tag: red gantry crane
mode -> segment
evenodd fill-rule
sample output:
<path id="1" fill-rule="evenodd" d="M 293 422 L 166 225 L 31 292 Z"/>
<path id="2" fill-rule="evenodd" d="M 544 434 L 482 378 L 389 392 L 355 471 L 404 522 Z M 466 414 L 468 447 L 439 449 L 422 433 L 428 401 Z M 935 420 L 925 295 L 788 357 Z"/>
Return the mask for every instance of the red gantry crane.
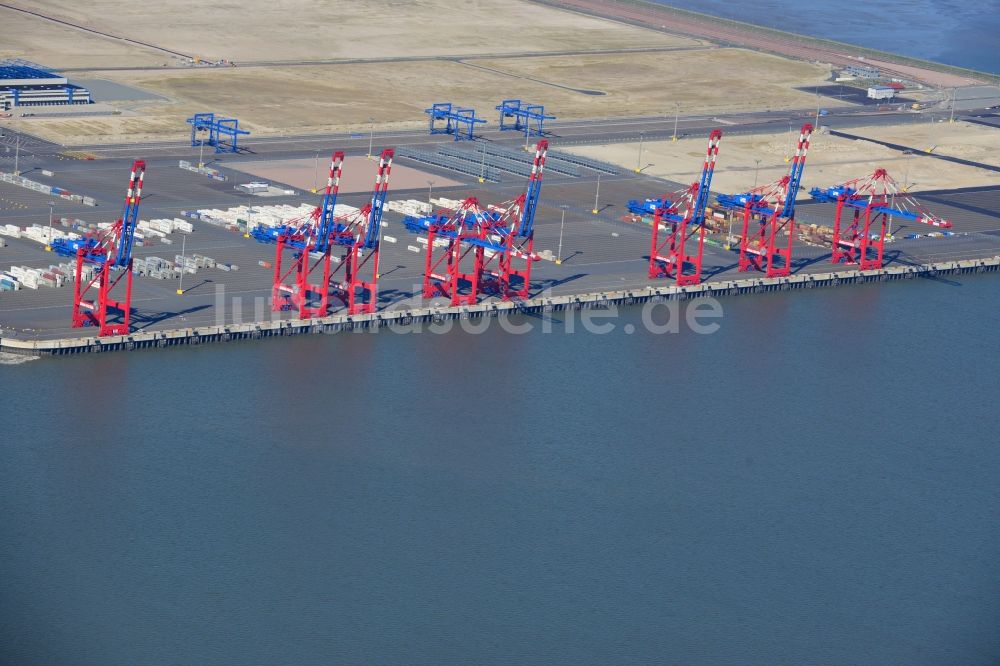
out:
<path id="1" fill-rule="evenodd" d="M 338 216 L 335 211 L 343 169 L 344 153 L 337 150 L 332 156 L 327 186 L 321 204 L 308 216 L 294 220 L 275 228 L 257 227 L 251 233 L 260 242 L 277 244 L 274 266 L 274 280 L 272 290 L 272 307 L 276 312 L 297 308 L 301 319 L 320 317 L 328 315 L 331 293 L 343 301 L 349 314 L 372 313 L 376 307 L 381 220 L 388 187 L 388 180 L 394 153 L 392 149 L 385 149 L 380 156 L 371 200 L 356 212 Z M 341 259 L 332 257 L 335 246 L 344 249 Z M 293 252 L 291 262 L 284 259 L 287 252 Z M 321 273 L 320 280 L 313 282 L 315 273 Z"/>
<path id="2" fill-rule="evenodd" d="M 276 311 L 298 308 L 300 319 L 326 316 L 329 312 L 329 303 L 331 267 L 331 255 L 334 235 L 344 231 L 343 225 L 337 225 L 334 213 L 343 169 L 344 153 L 338 150 L 332 155 L 327 186 L 321 203 L 308 218 L 293 221 L 277 230 L 265 229 L 256 230 L 254 235 L 265 241 L 276 236 L 276 251 L 274 265 L 274 282 L 272 290 L 272 308 Z M 311 283 L 311 275 L 321 266 L 322 278 L 318 284 Z M 293 254 L 292 261 L 286 270 L 284 256 L 290 250 Z"/>
<path id="3" fill-rule="evenodd" d="M 335 294 L 343 301 L 351 315 L 374 313 L 377 307 L 378 293 L 379 259 L 382 219 L 394 151 L 387 148 L 382 151 L 377 168 L 371 199 L 357 212 L 335 218 L 331 236 L 333 244 L 344 248 L 342 259 L 330 275 Z"/>
<path id="4" fill-rule="evenodd" d="M 765 272 L 767 277 L 784 277 L 790 275 L 795 226 L 795 203 L 800 188 L 813 128 L 811 124 L 807 123 L 802 126 L 795 154 L 792 159 L 789 173 L 773 183 L 757 187 L 743 194 L 718 196 L 718 201 L 721 207 L 729 209 L 733 215 L 738 210 L 743 209 L 743 224 L 740 246 L 739 271 L 757 270 Z M 788 240 L 779 240 L 780 235 L 785 235 Z"/>
<path id="5" fill-rule="evenodd" d="M 433 215 L 417 218 L 411 217 L 403 218 L 407 229 L 415 233 L 426 232 L 427 246 L 422 294 L 425 299 L 443 295 L 449 299 L 452 306 L 477 303 L 487 264 L 505 250 L 505 246 L 489 239 L 490 230 L 499 222 L 500 216 L 498 212 L 482 208 L 477 197 L 466 198 L 452 213 L 439 212 Z"/>
<path id="6" fill-rule="evenodd" d="M 445 295 L 453 306 L 477 303 L 481 292 L 495 294 L 505 300 L 528 297 L 531 284 L 531 265 L 540 258 L 534 252 L 534 221 L 540 194 L 548 141 L 543 139 L 538 142 L 526 191 L 515 199 L 499 205 L 483 207 L 477 198 L 471 197 L 463 201 L 456 211 L 436 213 L 428 216 L 404 218 L 404 224 L 410 232 L 427 234 L 427 246 L 422 294 L 426 298 Z"/>
<path id="7" fill-rule="evenodd" d="M 678 286 L 693 285 L 701 283 L 702 263 L 705 233 L 705 218 L 711 183 L 718 154 L 722 131 L 716 128 L 709 136 L 707 152 L 699 182 L 694 183 L 686 189 L 664 197 L 654 214 L 649 262 L 649 278 L 654 279 L 665 277 L 674 277 Z M 691 243 L 696 243 L 696 247 L 692 250 Z"/>
<path id="8" fill-rule="evenodd" d="M 129 334 L 130 326 L 132 290 L 132 253 L 146 163 L 142 160 L 134 160 L 132 167 L 122 215 L 110 228 L 80 242 L 75 242 L 76 265 L 72 327 L 98 326 L 100 336 Z M 83 276 L 83 267 L 88 264 L 96 268 L 94 276 L 85 283 Z M 120 321 L 111 322 L 114 312 L 122 313 Z M 122 289 L 115 290 L 124 279 L 124 293 L 120 295 Z"/>
<path id="9" fill-rule="evenodd" d="M 951 222 L 927 212 L 916 200 L 902 192 L 897 183 L 884 168 L 879 168 L 871 175 L 828 188 L 814 188 L 809 192 L 813 199 L 822 202 L 836 202 L 836 208 L 831 258 L 834 264 L 856 264 L 863 270 L 882 268 L 883 264 L 885 240 L 891 231 L 891 222 L 894 217 L 914 222 L 947 229 L 952 227 Z M 845 208 L 851 211 L 849 219 L 845 221 L 843 217 Z"/>

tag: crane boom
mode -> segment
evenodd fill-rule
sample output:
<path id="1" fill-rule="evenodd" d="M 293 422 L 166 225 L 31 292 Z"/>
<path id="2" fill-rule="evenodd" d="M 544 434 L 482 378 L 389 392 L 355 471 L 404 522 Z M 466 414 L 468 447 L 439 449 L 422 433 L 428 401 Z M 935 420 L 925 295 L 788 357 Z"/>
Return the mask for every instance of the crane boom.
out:
<path id="1" fill-rule="evenodd" d="M 649 260 L 649 278 L 654 279 L 664 277 L 674 278 L 679 286 L 694 285 L 701 282 L 702 263 L 705 237 L 705 218 L 711 185 L 722 135 L 721 130 L 715 129 L 710 133 L 700 178 L 685 189 L 653 201 L 663 203 L 656 209 L 653 221 Z M 697 243 L 695 249 L 691 249 L 689 242 Z"/>
<path id="2" fill-rule="evenodd" d="M 112 266 L 118 268 L 126 268 L 131 260 L 134 241 L 134 237 L 138 222 L 138 212 L 146 164 L 144 160 L 135 160 L 133 164 L 119 227 L 109 240 L 116 245 L 109 247 L 109 254 L 114 253 L 114 259 Z"/>
<path id="3" fill-rule="evenodd" d="M 524 238 L 530 237 L 533 233 L 534 220 L 541 189 L 545 161 L 549 143 L 545 138 L 537 142 L 531 174 L 529 180 L 519 227 L 517 231 L 517 235 Z"/>
<path id="4" fill-rule="evenodd" d="M 371 201 L 368 207 L 367 216 L 367 223 L 362 248 L 371 249 L 377 247 L 382 216 L 388 187 L 388 181 L 394 154 L 394 150 L 386 148 L 381 155 Z"/>
<path id="5" fill-rule="evenodd" d="M 880 168 L 867 177 L 850 180 L 838 185 L 826 188 L 813 187 L 810 191 L 810 196 L 818 202 L 837 203 L 850 208 L 863 210 L 870 207 L 874 212 L 902 218 L 909 221 L 944 228 L 952 228 L 952 223 L 948 220 L 933 214 L 926 210 L 913 198 L 907 195 L 885 169 Z"/>
<path id="6" fill-rule="evenodd" d="M 337 200 L 345 155 L 341 150 L 332 154 L 328 181 L 323 198 L 320 205 L 318 220 L 316 226 L 316 244 L 314 249 L 318 252 L 325 252 L 331 244 L 331 240 L 336 226 L 334 219 L 334 213 Z"/>
<path id="7" fill-rule="evenodd" d="M 710 135 L 706 157 L 703 167 L 693 208 L 690 214 L 690 219 L 693 224 L 700 225 L 704 224 L 706 209 L 710 193 L 710 189 L 722 134 L 721 130 L 715 128 Z"/>
<path id="8" fill-rule="evenodd" d="M 793 156 L 781 217 L 788 218 L 793 218 L 796 199 L 800 187 L 812 133 L 814 128 L 809 122 L 802 126 L 796 152 Z"/>

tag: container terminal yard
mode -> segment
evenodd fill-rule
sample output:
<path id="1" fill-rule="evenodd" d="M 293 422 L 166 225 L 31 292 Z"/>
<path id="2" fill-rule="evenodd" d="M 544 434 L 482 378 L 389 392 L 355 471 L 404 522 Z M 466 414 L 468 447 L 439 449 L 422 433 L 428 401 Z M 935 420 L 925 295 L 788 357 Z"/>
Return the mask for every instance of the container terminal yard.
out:
<path id="1" fill-rule="evenodd" d="M 81 122 L 87 107 L 15 106 L 0 125 L 0 352 L 35 355 L 126 349 L 393 325 L 448 318 L 788 289 L 996 270 L 1000 264 L 1000 167 L 989 154 L 1000 132 L 995 110 L 1000 91 L 982 81 L 969 80 L 965 96 L 909 81 L 913 96 L 892 105 L 866 103 L 862 85 L 856 99 L 818 91 L 774 109 L 722 108 L 706 113 L 600 115 L 564 112 L 545 98 L 475 100 L 475 107 L 423 99 L 424 115 L 347 130 L 276 133 L 207 108 L 139 131 L 134 140 L 60 141 L 66 123 Z M 377 104 L 363 113 L 382 114 Z"/>

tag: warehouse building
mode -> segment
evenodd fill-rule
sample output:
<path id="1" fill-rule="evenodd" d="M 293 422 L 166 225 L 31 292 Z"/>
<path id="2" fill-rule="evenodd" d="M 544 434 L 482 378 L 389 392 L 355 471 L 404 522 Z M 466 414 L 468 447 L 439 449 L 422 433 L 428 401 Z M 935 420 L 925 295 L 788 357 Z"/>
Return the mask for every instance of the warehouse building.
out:
<path id="1" fill-rule="evenodd" d="M 849 76 L 862 79 L 871 79 L 873 80 L 881 78 L 881 73 L 879 69 L 871 66 L 858 66 L 852 65 L 844 68 L 843 73 Z"/>
<path id="2" fill-rule="evenodd" d="M 868 88 L 867 93 L 868 98 L 876 100 L 881 100 L 892 99 L 896 93 L 896 89 L 891 86 L 876 85 Z"/>
<path id="3" fill-rule="evenodd" d="M 17 107 L 53 105 L 88 104 L 92 102 L 89 89 L 69 83 L 68 79 L 39 65 L 21 60 L 0 61 L 0 109 L 7 110 Z"/>

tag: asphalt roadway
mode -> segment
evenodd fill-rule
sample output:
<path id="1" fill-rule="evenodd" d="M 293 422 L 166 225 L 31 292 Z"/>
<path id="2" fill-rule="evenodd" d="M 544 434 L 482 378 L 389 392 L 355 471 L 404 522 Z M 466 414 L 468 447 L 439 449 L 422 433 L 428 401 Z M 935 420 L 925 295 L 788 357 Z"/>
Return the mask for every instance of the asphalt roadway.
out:
<path id="1" fill-rule="evenodd" d="M 844 129 L 869 125 L 893 125 L 922 121 L 948 112 L 894 110 L 879 111 L 860 106 L 839 108 L 818 116 L 817 109 L 781 110 L 719 115 L 686 115 L 676 118 L 678 137 L 706 135 L 719 126 L 728 134 L 782 133 L 792 124 L 794 130 L 806 121 L 833 129 Z M 426 129 L 380 131 L 377 127 L 375 132 L 363 131 L 344 133 L 256 137 L 252 135 L 240 141 L 241 154 L 287 158 L 312 156 L 317 149 L 327 153 L 333 145 L 344 150 L 368 149 L 369 140 L 380 145 L 415 146 L 431 142 Z M 674 114 L 659 116 L 630 117 L 587 120 L 553 120 L 546 124 L 546 134 L 553 146 L 593 144 L 637 141 L 641 136 L 651 140 L 672 138 L 674 131 Z M 177 138 L 172 140 L 121 144 L 89 144 L 62 146 L 39 139 L 28 134 L 21 134 L 21 153 L 55 157 L 67 151 L 85 152 L 101 158 L 140 154 L 147 157 L 156 155 L 186 158 L 197 157 L 197 150 L 191 151 L 189 129 L 186 125 L 179 128 Z M 493 129 L 478 130 L 476 136 L 482 140 L 516 144 L 524 141 L 523 134 Z M 0 120 L 0 129 L 6 136 L 0 139 L 0 151 L 5 147 L 13 148 L 18 135 L 14 128 L 16 119 Z M 447 142 L 451 137 L 432 137 Z"/>
<path id="2" fill-rule="evenodd" d="M 65 156 L 66 148 L 27 137 L 18 164 L 24 176 L 96 198 L 98 207 L 89 207 L 0 182 L 0 224 L 47 224 L 51 204 L 55 218 L 78 218 L 90 222 L 115 220 L 119 215 L 132 156 L 146 158 L 148 167 L 140 218 L 178 217 L 182 210 L 282 203 L 318 203 L 319 196 L 306 192 L 275 198 L 259 198 L 234 190 L 233 184 L 252 179 L 237 171 L 243 160 L 309 158 L 340 148 L 351 154 L 367 154 L 369 135 L 360 136 L 251 138 L 242 154 L 211 155 L 213 165 L 231 178 L 221 183 L 176 167 L 178 158 L 197 162 L 198 150 L 180 141 L 128 146 L 78 147 L 99 157 L 94 162 Z M 557 295 L 648 285 L 649 225 L 622 222 L 626 200 L 673 192 L 678 185 L 632 172 L 601 176 L 598 194 L 598 173 L 583 169 L 579 179 L 547 173 L 536 221 L 536 250 L 562 251 L 562 263 L 536 262 L 531 290 Z M 184 295 L 176 295 L 177 282 L 137 277 L 133 300 L 136 326 L 150 330 L 285 317 L 269 310 L 272 270 L 259 266 L 260 261 L 274 261 L 274 246 L 260 244 L 215 226 L 196 222 L 195 232 L 185 237 L 185 254 L 199 253 L 241 267 L 234 273 L 209 268 L 184 277 Z M 903 240 L 905 233 L 931 230 L 895 228 L 898 240 L 886 246 L 888 262 L 926 262 L 1000 255 L 1000 186 L 925 193 L 918 196 L 930 209 L 954 221 L 956 235 L 948 238 Z M 69 328 L 72 291 L 69 287 L 0 293 L 0 327 L 21 337 L 51 338 L 93 334 L 93 330 Z M 406 249 L 418 243 L 402 227 L 398 213 L 386 212 L 384 234 L 398 241 L 382 243 L 379 308 L 396 308 L 419 301 L 424 255 Z M 552 123 L 549 139 L 554 148 L 567 143 L 591 143 L 671 136 L 673 118 L 634 118 Z M 806 113 L 766 112 L 726 118 L 688 117 L 680 120 L 678 133 L 701 134 L 721 124 L 727 133 L 785 131 L 789 122 L 802 122 Z M 506 174 L 498 184 L 466 182 L 451 188 L 434 187 L 434 195 L 458 199 L 475 194 L 485 203 L 501 203 L 522 193 L 525 180 Z M 41 268 L 62 261 L 33 241 L 3 238 L 8 247 L 0 248 L 0 270 L 17 264 Z M 736 276 L 736 254 L 722 249 L 725 234 L 714 234 L 706 248 L 704 275 L 709 280 Z M 795 241 L 793 269 L 799 272 L 833 271 L 829 250 Z M 384 145 L 430 148 L 451 139 L 416 131 L 374 135 L 375 152 Z M 901 122 L 913 114 L 856 112 L 822 119 L 831 126 Z M 798 221 L 831 224 L 833 206 L 800 202 Z M 136 257 L 154 255 L 168 260 L 181 252 L 181 234 L 172 235 L 174 244 L 135 248 Z M 6 136 L 0 145 L 0 170 L 13 171 L 13 154 L 4 151 L 14 137 Z M 389 197 L 427 199 L 427 189 L 392 190 Z M 521 137 L 488 132 L 482 138 L 514 145 L 524 142 Z M 429 181 L 437 174 L 461 181 L 454 173 L 400 161 L 427 171 Z M 342 201 L 360 207 L 367 195 L 342 195 Z M 54 172 L 51 178 L 40 175 L 43 168 Z M 592 213 L 597 195 L 597 215 Z"/>

